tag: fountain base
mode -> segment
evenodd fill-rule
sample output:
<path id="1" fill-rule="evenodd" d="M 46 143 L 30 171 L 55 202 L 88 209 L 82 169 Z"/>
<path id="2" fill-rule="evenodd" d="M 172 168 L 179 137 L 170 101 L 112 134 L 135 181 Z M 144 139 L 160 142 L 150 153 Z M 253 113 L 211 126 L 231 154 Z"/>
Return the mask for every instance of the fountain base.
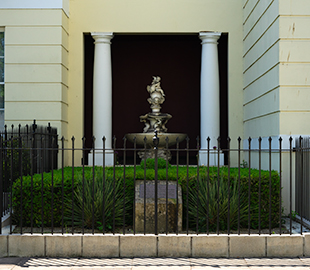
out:
<path id="1" fill-rule="evenodd" d="M 126 139 L 132 143 L 141 146 L 146 149 L 142 149 L 137 153 L 141 159 L 155 158 L 155 153 L 153 141 L 154 133 L 130 133 L 125 135 Z M 177 144 L 177 142 L 182 142 L 187 136 L 187 134 L 181 133 L 158 133 L 158 153 L 157 157 L 160 158 L 171 160 L 171 153 L 167 146 L 169 147 Z"/>
<path id="2" fill-rule="evenodd" d="M 153 149 L 145 149 L 147 150 L 142 150 L 138 152 L 138 156 L 142 159 L 154 159 L 155 157 L 155 150 Z M 159 158 L 166 159 L 164 160 L 168 159 L 168 161 L 170 161 L 172 157 L 170 150 L 164 149 L 158 149 L 157 156 Z"/>

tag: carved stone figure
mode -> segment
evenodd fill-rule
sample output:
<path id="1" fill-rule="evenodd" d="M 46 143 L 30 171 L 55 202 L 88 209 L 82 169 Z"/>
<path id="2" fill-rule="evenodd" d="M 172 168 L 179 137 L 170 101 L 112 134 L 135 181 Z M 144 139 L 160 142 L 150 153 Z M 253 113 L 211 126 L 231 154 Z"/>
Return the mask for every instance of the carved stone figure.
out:
<path id="1" fill-rule="evenodd" d="M 165 100 L 164 96 L 165 96 L 164 92 L 161 87 L 160 84 L 160 80 L 162 79 L 158 76 L 153 76 L 153 80 L 151 84 L 147 86 L 147 91 L 149 92 L 150 96 L 150 98 L 148 98 L 148 102 L 151 104 L 151 108 L 153 113 L 160 112 L 161 107 L 160 104 L 162 104 Z"/>
<path id="2" fill-rule="evenodd" d="M 153 80 L 151 84 L 147 86 L 147 90 L 150 94 L 150 98 L 147 99 L 148 101 L 151 105 L 152 112 L 142 116 L 140 116 L 140 121 L 146 124 L 143 130 L 144 133 L 148 133 L 153 132 L 156 130 L 159 132 L 167 132 L 167 128 L 165 126 L 168 121 L 172 116 L 169 114 L 160 112 L 161 106 L 160 106 L 165 100 L 164 96 L 165 96 L 163 89 L 161 87 L 160 82 L 161 78 L 158 76 L 153 76 Z"/>
<path id="3" fill-rule="evenodd" d="M 154 153 L 152 138 L 156 129 L 160 138 L 158 152 L 158 157 L 164 158 L 170 160 L 171 156 L 170 150 L 166 149 L 166 138 L 168 138 L 169 146 L 176 144 L 176 138 L 178 138 L 179 142 L 183 141 L 187 134 L 175 133 L 167 133 L 168 130 L 166 126 L 168 120 L 172 118 L 171 114 L 165 113 L 160 113 L 161 105 L 165 100 L 165 95 L 163 90 L 161 87 L 161 78 L 158 76 L 153 76 L 152 84 L 147 86 L 147 90 L 150 96 L 147 100 L 151 105 L 152 112 L 140 116 L 140 122 L 143 122 L 145 125 L 142 133 L 134 133 L 126 134 L 127 139 L 129 139 L 132 143 L 135 137 L 137 145 L 144 145 L 146 142 L 147 151 L 140 151 L 138 154 L 140 158 L 154 158 Z"/>

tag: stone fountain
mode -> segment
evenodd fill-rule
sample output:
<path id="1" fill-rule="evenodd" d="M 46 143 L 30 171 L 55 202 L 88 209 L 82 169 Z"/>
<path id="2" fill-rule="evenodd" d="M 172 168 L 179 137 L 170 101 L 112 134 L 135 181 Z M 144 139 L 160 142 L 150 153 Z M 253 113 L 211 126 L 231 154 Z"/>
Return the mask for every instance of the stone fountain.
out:
<path id="1" fill-rule="evenodd" d="M 150 96 L 147 100 L 151 105 L 152 112 L 140 116 L 140 121 L 146 124 L 142 133 L 132 133 L 126 134 L 126 139 L 133 143 L 134 143 L 134 137 L 137 145 L 142 146 L 146 146 L 147 151 L 141 150 L 138 154 L 140 158 L 155 158 L 155 153 L 153 147 L 153 140 L 154 132 L 157 131 L 157 135 L 159 139 L 158 150 L 158 158 L 165 158 L 171 159 L 171 153 L 166 147 L 168 142 L 168 147 L 177 144 L 177 137 L 179 142 L 183 141 L 187 135 L 183 133 L 167 133 L 167 129 L 166 125 L 168 120 L 172 118 L 171 114 L 165 113 L 160 113 L 161 105 L 165 100 L 165 95 L 163 90 L 160 85 L 161 78 L 158 76 L 153 76 L 153 80 L 151 84 L 147 86 L 147 90 Z"/>

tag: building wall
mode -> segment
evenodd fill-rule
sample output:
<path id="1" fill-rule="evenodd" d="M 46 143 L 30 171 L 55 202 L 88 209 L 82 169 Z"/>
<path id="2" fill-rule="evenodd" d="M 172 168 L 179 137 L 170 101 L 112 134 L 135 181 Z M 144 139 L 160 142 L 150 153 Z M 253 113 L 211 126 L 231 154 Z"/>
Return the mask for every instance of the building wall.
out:
<path id="1" fill-rule="evenodd" d="M 228 63 L 229 135 L 235 139 L 243 133 L 242 114 L 242 1 L 210 0 L 186 0 L 181 2 L 174 0 L 161 0 L 154 2 L 147 2 L 140 0 L 127 1 L 123 0 L 108 1 L 104 0 L 79 1 L 59 0 L 49 3 L 36 0 L 25 1 L 16 0 L 0 2 L 0 27 L 5 27 L 5 119 L 7 125 L 31 123 L 35 118 L 40 125 L 49 122 L 58 128 L 60 137 L 65 136 L 67 140 L 73 135 L 77 138 L 76 147 L 81 146 L 83 133 L 83 117 L 84 83 L 83 79 L 84 69 L 83 34 L 93 32 L 136 33 L 152 34 L 156 33 L 163 34 L 196 34 L 198 39 L 199 31 L 218 31 L 228 33 Z M 232 140 L 232 146 L 236 145 L 238 141 Z M 78 157 L 76 162 L 81 163 Z"/>
<path id="2" fill-rule="evenodd" d="M 280 116 L 279 123 L 281 136 L 291 136 L 294 138 L 301 136 L 310 136 L 310 127 L 308 124 L 310 120 L 310 97 L 309 93 L 310 87 L 310 31 L 309 27 L 310 23 L 310 2 L 306 0 L 295 1 L 285 0 L 281 0 L 279 7 L 280 20 L 279 31 L 280 42 L 279 55 L 280 62 L 279 83 L 279 97 Z M 283 185 L 284 183 L 283 195 L 287 198 L 289 195 L 289 181 L 290 181 L 288 169 L 289 161 L 288 154 L 285 154 L 282 162 L 283 172 Z M 293 175 L 292 179 L 293 183 L 293 211 L 295 200 L 295 181 L 299 180 Z M 285 199 L 284 203 L 288 204 Z"/>
<path id="3" fill-rule="evenodd" d="M 83 87 L 84 83 L 83 78 L 83 34 L 93 32 L 108 32 L 134 34 L 140 33 L 144 34 L 151 33 L 174 34 L 183 33 L 197 34 L 197 39 L 200 31 L 218 31 L 228 33 L 229 38 L 228 42 L 229 52 L 228 81 L 229 103 L 229 134 L 234 140 L 231 145 L 237 146 L 236 138 L 243 134 L 242 114 L 242 0 L 229 1 L 223 0 L 186 0 L 182 1 L 170 0 L 161 0 L 154 2 L 139 0 L 126 1 L 122 0 L 109 1 L 103 0 L 92 0 L 90 1 L 70 1 L 70 12 L 69 63 L 70 71 L 69 82 L 70 88 L 68 97 L 70 106 L 68 113 L 69 125 L 68 136 L 74 135 L 81 138 L 83 133 Z M 80 140 L 75 143 L 81 144 Z"/>
<path id="4" fill-rule="evenodd" d="M 280 96 L 279 102 L 280 114 L 279 124 L 280 126 L 280 134 L 295 135 L 310 135 L 310 126 L 306 123 L 310 122 L 310 60 L 310 1 L 304 0 L 295 1 L 287 0 L 281 0 L 279 5 L 280 23 L 279 33 L 280 39 L 279 57 L 280 59 L 280 75 L 279 79 L 280 89 L 279 88 Z"/>
<path id="5" fill-rule="evenodd" d="M 310 65 L 310 31 L 308 26 L 310 22 L 310 2 L 306 0 L 302 1 L 286 0 L 261 0 L 257 1 L 245 0 L 244 5 L 244 113 L 244 131 L 245 137 L 243 147 L 248 148 L 247 136 L 252 136 L 252 148 L 258 148 L 258 136 L 262 137 L 262 149 L 269 149 L 268 137 L 271 136 L 271 147 L 273 151 L 270 165 L 268 153 L 262 154 L 261 163 L 261 168 L 266 170 L 270 167 L 275 170 L 281 171 L 285 212 L 287 213 L 289 204 L 290 181 L 292 181 L 293 205 L 294 211 L 295 193 L 295 177 L 294 172 L 291 179 L 289 170 L 291 161 L 294 168 L 295 160 L 294 152 L 290 161 L 289 150 L 289 136 L 295 138 L 301 135 L 310 135 L 310 126 L 306 124 L 310 121 L 309 93 Z M 253 153 L 251 157 L 251 167 L 258 168 L 259 162 L 257 153 Z M 282 159 L 280 168 L 279 145 L 280 136 L 282 140 Z M 244 159 L 249 161 L 247 154 Z M 295 145 L 293 139 L 292 148 Z"/>
<path id="6" fill-rule="evenodd" d="M 5 27 L 5 120 L 7 125 L 30 124 L 35 118 L 38 124 L 46 125 L 49 121 L 53 127 L 57 127 L 60 135 L 66 134 L 68 123 L 68 101 L 67 97 L 68 85 L 68 17 L 62 8 L 52 9 L 45 8 L 43 9 L 34 8 L 34 6 L 26 7 L 26 9 L 16 7 L 12 5 L 5 6 L 5 1 L 0 7 L 0 26 Z"/>
<path id="7" fill-rule="evenodd" d="M 278 135 L 280 130 L 279 123 L 280 112 L 279 109 L 279 72 L 280 68 L 279 57 L 279 0 L 267 0 L 255 1 L 249 0 L 244 2 L 244 32 L 243 30 L 244 40 L 243 68 L 244 78 L 243 82 L 244 114 L 244 134 L 245 138 L 263 136 L 261 137 Z"/>
<path id="8" fill-rule="evenodd" d="M 245 137 L 256 137 L 295 135 L 310 135 L 310 127 L 304 124 L 310 120 L 309 100 L 310 74 L 310 31 L 308 26 L 310 22 L 310 1 L 272 0 L 253 1 L 249 0 L 244 2 L 244 100 L 244 131 Z"/>

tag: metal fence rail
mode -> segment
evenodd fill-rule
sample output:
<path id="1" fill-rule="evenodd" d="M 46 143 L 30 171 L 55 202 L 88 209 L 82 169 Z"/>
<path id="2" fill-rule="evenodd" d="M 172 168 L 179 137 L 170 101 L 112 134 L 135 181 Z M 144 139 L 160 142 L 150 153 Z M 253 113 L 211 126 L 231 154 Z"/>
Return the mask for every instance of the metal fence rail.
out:
<path id="1" fill-rule="evenodd" d="M 241 148 L 241 138 L 237 138 L 237 148 L 230 148 L 232 139 L 228 138 L 227 149 L 221 149 L 220 138 L 216 147 L 210 147 L 210 138 L 206 149 L 201 149 L 199 138 L 195 149 L 189 149 L 189 138 L 182 149 L 177 138 L 174 146 L 169 148 L 171 155 L 175 156 L 175 164 L 170 164 L 168 159 L 158 159 L 158 138 L 156 132 L 153 139 L 153 148 L 148 150 L 146 141 L 143 147 L 137 147 L 135 142 L 131 146 L 124 137 L 123 148 L 116 148 L 114 137 L 113 149 L 105 149 L 105 138 L 102 139 L 103 148 L 85 149 L 85 138 L 81 138 L 81 147 L 76 147 L 76 139 L 72 136 L 70 147 L 65 147 L 65 138 L 61 138 L 59 150 L 57 144 L 48 145 L 32 143 L 31 147 L 11 146 L 10 151 L 17 154 L 17 159 L 9 159 L 7 148 L 2 144 L 0 162 L 7 161 L 11 169 L 16 161 L 18 165 L 19 178 L 4 184 L 10 193 L 11 225 L 11 233 L 93 233 L 110 233 L 135 234 L 139 233 L 166 234 L 223 234 L 283 233 L 292 234 L 293 204 L 293 139 L 289 139 L 288 148 L 282 148 L 282 138 L 276 141 L 277 147 L 272 147 L 272 137 L 269 138 L 267 147 L 262 145 L 262 139 L 258 138 L 255 148 L 250 137 L 247 141 L 247 147 Z M 89 166 L 84 163 L 86 154 L 90 151 L 94 155 L 100 153 L 103 166 Z M 282 167 L 284 154 L 288 158 L 287 185 L 288 193 L 283 197 Z M 24 151 L 30 151 L 32 157 L 30 161 L 31 173 L 27 176 L 22 174 L 24 164 L 21 158 Z M 44 163 L 49 155 L 53 156 L 59 151 L 60 165 L 59 169 L 55 169 L 55 158 L 49 159 L 51 170 L 48 174 L 43 172 Z M 140 163 L 138 152 L 154 151 L 154 159 L 147 159 L 145 154 Z M 310 181 L 302 175 L 295 178 L 296 186 L 304 185 L 304 181 Z M 227 152 L 228 162 L 225 166 L 220 165 L 220 154 Z M 114 165 L 110 167 L 105 166 L 106 155 L 113 155 Z M 197 161 L 195 165 L 190 165 L 189 156 L 190 151 L 196 153 Z M 123 153 L 122 165 L 117 163 L 117 153 Z M 207 163 L 201 166 L 200 161 L 202 154 L 207 156 Z M 289 202 L 289 209 L 284 212 L 283 199 Z M 182 153 L 186 156 L 185 162 L 181 163 L 179 158 Z M 306 208 L 302 201 L 299 210 L 302 214 Z M 3 201 L 3 185 L 0 186 L 0 196 Z M 126 161 L 128 156 L 133 162 L 129 166 Z M 77 160 L 82 160 L 81 166 L 75 166 Z M 0 168 L 0 175 L 3 180 L 4 170 Z M 310 149 L 308 145 L 302 147 L 303 151 Z M 277 162 L 277 171 L 271 170 Z M 216 159 L 217 166 L 210 165 Z M 164 150 L 168 149 L 168 140 Z M 282 225 L 285 220 L 287 228 Z M 43 141 L 42 136 L 38 141 Z"/>

